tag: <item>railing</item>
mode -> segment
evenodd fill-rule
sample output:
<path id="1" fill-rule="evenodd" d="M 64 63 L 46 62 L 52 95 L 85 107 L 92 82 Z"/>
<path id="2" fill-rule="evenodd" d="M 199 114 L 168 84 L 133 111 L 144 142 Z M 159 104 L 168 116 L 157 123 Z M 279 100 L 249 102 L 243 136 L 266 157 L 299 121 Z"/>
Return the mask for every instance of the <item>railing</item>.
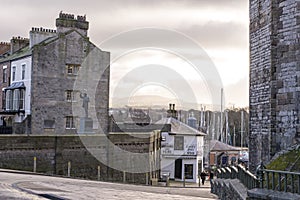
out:
<path id="1" fill-rule="evenodd" d="M 266 169 L 263 165 L 258 166 L 256 171 L 256 175 L 254 175 L 239 164 L 238 166 L 233 166 L 221 168 L 217 170 L 217 177 L 225 179 L 239 179 L 247 189 L 259 188 L 263 188 L 276 191 L 296 193 L 300 194 L 300 173 L 294 172 L 271 170 Z"/>
<path id="2" fill-rule="evenodd" d="M 300 194 L 300 173 L 284 171 L 262 169 L 261 171 L 260 178 L 260 188 L 264 188 L 279 191 L 287 192 L 296 193 Z"/>
<path id="3" fill-rule="evenodd" d="M 249 171 L 245 169 L 242 165 L 238 165 L 236 166 L 231 166 L 223 168 L 218 169 L 217 172 L 217 176 L 218 178 L 229 179 L 239 179 L 242 183 L 247 189 L 251 189 L 259 187 L 259 179 Z"/>

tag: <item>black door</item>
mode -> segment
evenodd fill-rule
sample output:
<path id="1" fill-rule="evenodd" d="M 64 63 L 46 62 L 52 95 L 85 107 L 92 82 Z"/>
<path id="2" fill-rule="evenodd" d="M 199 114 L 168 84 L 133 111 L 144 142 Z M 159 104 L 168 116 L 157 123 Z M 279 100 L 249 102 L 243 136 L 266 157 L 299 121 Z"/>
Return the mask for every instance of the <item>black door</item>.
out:
<path id="1" fill-rule="evenodd" d="M 182 159 L 176 159 L 175 162 L 175 178 L 178 179 L 182 179 Z"/>

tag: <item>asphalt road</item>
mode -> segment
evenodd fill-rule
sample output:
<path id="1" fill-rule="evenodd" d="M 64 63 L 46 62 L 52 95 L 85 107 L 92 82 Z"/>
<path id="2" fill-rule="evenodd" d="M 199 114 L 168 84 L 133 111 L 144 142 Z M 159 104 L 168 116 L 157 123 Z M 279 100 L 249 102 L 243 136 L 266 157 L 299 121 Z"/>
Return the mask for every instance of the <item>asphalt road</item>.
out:
<path id="1" fill-rule="evenodd" d="M 136 185 L 109 183 L 105 182 L 82 180 L 75 179 L 46 176 L 31 174 L 15 173 L 7 172 L 7 170 L 0 170 L 0 199 L 8 200 L 20 199 L 24 200 L 33 199 L 52 199 L 56 200 L 65 199 L 87 199 L 89 200 L 94 199 L 117 200 L 115 199 L 134 200 L 142 199 L 145 200 L 156 199 L 175 200 L 200 200 L 217 199 L 216 195 L 210 194 L 210 187 L 194 188 L 170 187 L 157 187 Z"/>

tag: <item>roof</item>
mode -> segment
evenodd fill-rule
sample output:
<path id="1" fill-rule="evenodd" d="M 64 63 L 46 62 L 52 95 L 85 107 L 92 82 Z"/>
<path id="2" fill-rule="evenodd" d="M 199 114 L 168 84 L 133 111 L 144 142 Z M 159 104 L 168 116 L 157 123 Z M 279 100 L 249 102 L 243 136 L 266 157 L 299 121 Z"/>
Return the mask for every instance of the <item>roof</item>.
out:
<path id="1" fill-rule="evenodd" d="M 164 118 L 155 123 L 158 124 L 169 124 L 171 125 L 171 129 L 169 132 L 169 134 L 184 135 L 189 135 L 202 136 L 206 136 L 206 134 L 197 130 L 182 122 L 174 118 L 170 117 L 168 118 Z"/>
<path id="2" fill-rule="evenodd" d="M 32 53 L 31 48 L 30 50 L 29 45 L 19 50 L 11 55 L 6 57 L 2 59 L 0 59 L 0 63 L 14 60 L 25 57 L 30 56 Z"/>
<path id="3" fill-rule="evenodd" d="M 9 87 L 5 88 L 5 90 L 14 89 L 21 88 L 25 88 L 25 85 L 23 81 L 19 81 L 21 82 L 13 82 Z"/>
<path id="4" fill-rule="evenodd" d="M 240 151 L 240 148 L 229 145 L 224 143 L 217 140 L 211 140 L 210 143 L 210 151 Z"/>

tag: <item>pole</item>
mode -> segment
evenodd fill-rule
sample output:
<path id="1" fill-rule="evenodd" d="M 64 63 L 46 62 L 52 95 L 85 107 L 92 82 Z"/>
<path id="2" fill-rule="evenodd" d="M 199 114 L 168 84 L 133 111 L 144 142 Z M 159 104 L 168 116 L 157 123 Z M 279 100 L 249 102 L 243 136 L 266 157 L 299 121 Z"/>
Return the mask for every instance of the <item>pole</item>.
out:
<path id="1" fill-rule="evenodd" d="M 235 137 L 235 126 L 234 124 L 233 131 L 233 135 L 234 133 L 233 140 L 233 146 L 236 146 L 236 142 L 235 139 L 236 135 Z"/>
<path id="2" fill-rule="evenodd" d="M 243 147 L 243 139 L 244 125 L 244 112 L 245 111 L 241 110 L 241 147 Z"/>
<path id="3" fill-rule="evenodd" d="M 33 168 L 33 172 L 36 173 L 36 163 L 37 159 L 38 158 L 34 157 L 34 163 Z"/>
<path id="4" fill-rule="evenodd" d="M 125 184 L 126 180 L 126 173 L 127 172 L 123 171 L 123 181 Z"/>
<path id="5" fill-rule="evenodd" d="M 224 137 L 222 133 L 223 131 L 223 88 L 221 88 L 221 108 L 220 115 L 221 113 L 220 120 L 220 130 L 221 138 L 221 142 L 224 142 Z"/>
<path id="6" fill-rule="evenodd" d="M 98 181 L 100 181 L 100 164 L 98 167 Z"/>
<path id="7" fill-rule="evenodd" d="M 149 175 L 147 171 L 146 174 L 146 185 L 149 185 Z"/>
<path id="8" fill-rule="evenodd" d="M 68 165 L 68 172 L 67 176 L 70 177 L 71 166 L 71 162 L 69 160 Z"/>

